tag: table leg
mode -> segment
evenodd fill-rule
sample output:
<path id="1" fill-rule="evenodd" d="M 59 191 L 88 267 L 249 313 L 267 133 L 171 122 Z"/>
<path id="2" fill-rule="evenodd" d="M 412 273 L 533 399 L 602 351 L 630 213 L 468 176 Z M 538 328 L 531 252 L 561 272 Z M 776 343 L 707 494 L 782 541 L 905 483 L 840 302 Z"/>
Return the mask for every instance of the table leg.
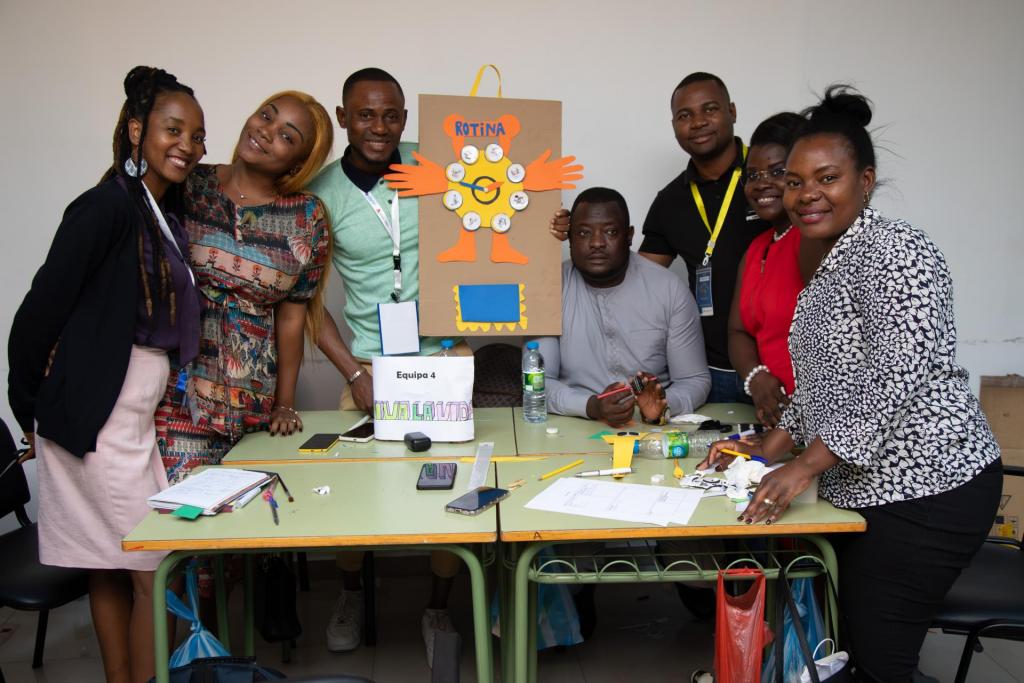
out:
<path id="1" fill-rule="evenodd" d="M 516 563 L 515 569 L 513 593 L 514 607 L 514 620 L 513 645 L 514 649 L 513 674 L 515 683 L 527 683 L 528 678 L 529 636 L 528 629 L 535 628 L 536 620 L 530 625 L 529 600 L 529 585 L 528 574 L 530 566 L 535 556 L 548 544 L 543 543 L 525 544 L 518 549 L 520 553 Z"/>
<path id="2" fill-rule="evenodd" d="M 253 581 L 253 556 L 245 553 L 244 558 L 244 651 L 245 655 L 250 657 L 255 656 L 254 617 Z"/>
<path id="3" fill-rule="evenodd" d="M 816 547 L 820 553 L 828 574 L 837 590 L 839 585 L 838 562 L 834 549 L 826 537 L 818 535 L 809 535 L 802 538 Z M 833 591 L 826 589 L 825 594 L 829 612 L 832 637 L 838 642 L 839 632 L 837 595 L 833 595 Z"/>
<path id="4" fill-rule="evenodd" d="M 535 683 L 537 679 L 538 653 L 537 643 L 538 639 L 538 631 L 537 627 L 538 617 L 538 601 L 540 584 L 531 581 L 528 585 L 529 592 L 528 599 L 528 632 L 527 651 L 528 661 L 527 676 L 529 683 Z"/>
<path id="5" fill-rule="evenodd" d="M 498 570 L 499 596 L 499 616 L 501 631 L 501 654 L 502 680 L 510 683 L 513 679 L 513 651 L 515 615 L 514 604 L 513 573 L 509 565 L 513 559 L 515 548 L 514 544 L 500 544 L 499 549 L 500 554 Z"/>
<path id="6" fill-rule="evenodd" d="M 169 683 L 169 645 L 166 592 L 169 575 L 179 561 L 190 556 L 190 552 L 171 552 L 160 563 L 155 573 L 153 589 L 154 647 L 155 669 L 155 683 Z"/>
<path id="7" fill-rule="evenodd" d="M 227 586 L 225 574 L 225 557 L 222 553 L 212 557 L 214 572 L 214 578 L 216 606 L 216 613 L 218 625 L 218 638 L 228 652 L 231 652 L 230 639 L 230 628 L 227 605 Z"/>
<path id="8" fill-rule="evenodd" d="M 461 546 L 453 545 L 449 546 L 445 545 L 435 548 L 449 551 L 461 558 L 466 565 L 470 575 L 474 620 L 474 634 L 477 668 L 477 675 L 478 683 L 493 683 L 493 665 L 491 647 L 486 586 L 483 568 L 482 564 L 476 554 L 468 548 Z"/>

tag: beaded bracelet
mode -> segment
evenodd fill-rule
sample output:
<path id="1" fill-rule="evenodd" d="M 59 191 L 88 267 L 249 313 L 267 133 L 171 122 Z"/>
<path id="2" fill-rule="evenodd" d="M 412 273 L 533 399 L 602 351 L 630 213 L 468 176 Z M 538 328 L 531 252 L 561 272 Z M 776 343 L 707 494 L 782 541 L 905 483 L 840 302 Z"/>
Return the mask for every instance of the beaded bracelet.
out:
<path id="1" fill-rule="evenodd" d="M 749 372 L 744 381 L 743 386 L 744 392 L 749 396 L 751 396 L 750 385 L 754 377 L 760 372 L 768 372 L 769 368 L 765 365 L 761 364 L 756 366 Z"/>

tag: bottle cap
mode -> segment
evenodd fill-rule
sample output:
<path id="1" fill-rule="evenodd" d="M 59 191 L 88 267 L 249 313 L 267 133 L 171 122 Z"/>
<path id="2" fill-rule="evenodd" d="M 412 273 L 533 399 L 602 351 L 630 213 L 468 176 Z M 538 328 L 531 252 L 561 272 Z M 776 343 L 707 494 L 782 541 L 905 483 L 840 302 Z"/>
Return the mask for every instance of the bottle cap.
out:
<path id="1" fill-rule="evenodd" d="M 527 343 L 526 347 L 530 350 L 534 350 L 539 348 L 539 343 L 535 341 L 531 341 Z"/>
<path id="2" fill-rule="evenodd" d="M 451 349 L 454 345 L 453 340 L 449 339 L 441 339 L 441 348 L 446 349 Z"/>
<path id="3" fill-rule="evenodd" d="M 546 433 L 550 435 L 557 435 L 559 431 L 560 430 L 556 427 L 552 426 L 546 428 Z"/>

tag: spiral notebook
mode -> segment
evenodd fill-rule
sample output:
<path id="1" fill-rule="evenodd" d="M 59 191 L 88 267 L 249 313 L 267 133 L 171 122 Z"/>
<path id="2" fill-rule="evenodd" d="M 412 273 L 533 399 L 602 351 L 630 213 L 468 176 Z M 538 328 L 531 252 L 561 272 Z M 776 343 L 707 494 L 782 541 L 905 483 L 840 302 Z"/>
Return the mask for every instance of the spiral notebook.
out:
<path id="1" fill-rule="evenodd" d="M 160 510 L 174 510 L 183 506 L 188 506 L 202 509 L 204 515 L 214 515 L 227 504 L 262 486 L 271 480 L 271 476 L 263 472 L 221 467 L 212 467 L 191 475 L 182 482 L 151 496 L 147 500 L 150 507 Z"/>

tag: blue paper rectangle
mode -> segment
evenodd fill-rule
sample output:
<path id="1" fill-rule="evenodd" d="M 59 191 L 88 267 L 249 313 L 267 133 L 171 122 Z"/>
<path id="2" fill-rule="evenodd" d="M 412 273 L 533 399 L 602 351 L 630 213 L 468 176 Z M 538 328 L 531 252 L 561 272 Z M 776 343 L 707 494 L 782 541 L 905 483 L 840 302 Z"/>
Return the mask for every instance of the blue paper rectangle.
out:
<path id="1" fill-rule="evenodd" d="M 515 323 L 520 321 L 520 286 L 516 284 L 480 284 L 476 285 L 458 285 L 461 318 L 464 322 Z"/>

